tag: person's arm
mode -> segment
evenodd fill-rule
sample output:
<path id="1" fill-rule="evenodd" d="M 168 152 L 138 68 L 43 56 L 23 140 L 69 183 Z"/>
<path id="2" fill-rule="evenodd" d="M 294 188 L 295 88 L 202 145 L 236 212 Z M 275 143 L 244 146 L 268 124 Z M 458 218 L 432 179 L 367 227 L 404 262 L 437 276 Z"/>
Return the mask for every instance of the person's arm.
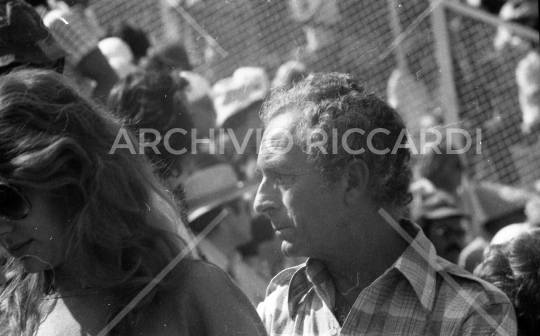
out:
<path id="1" fill-rule="evenodd" d="M 517 335 L 517 327 L 515 314 L 513 306 L 509 303 L 503 303 L 491 304 L 486 307 L 482 307 L 482 309 L 474 310 L 470 317 L 466 320 L 461 329 L 459 335 L 465 336 L 482 335 L 489 335 L 512 336 Z"/>
<path id="2" fill-rule="evenodd" d="M 201 316 L 206 334 L 210 336 L 262 335 L 266 335 L 263 325 L 255 309 L 251 304 L 246 296 L 232 281 L 226 273 L 217 267 L 203 262 L 197 262 L 193 264 L 193 269 L 188 281 L 192 281 L 189 286 L 193 291 L 193 301 L 196 305 Z"/>
<path id="3" fill-rule="evenodd" d="M 110 91 L 119 78 L 109 64 L 107 60 L 100 50 L 97 47 L 84 56 L 78 64 L 77 68 L 81 73 L 85 77 L 92 79 L 96 81 L 96 86 L 93 92 L 93 96 L 99 100 L 105 105 Z"/>

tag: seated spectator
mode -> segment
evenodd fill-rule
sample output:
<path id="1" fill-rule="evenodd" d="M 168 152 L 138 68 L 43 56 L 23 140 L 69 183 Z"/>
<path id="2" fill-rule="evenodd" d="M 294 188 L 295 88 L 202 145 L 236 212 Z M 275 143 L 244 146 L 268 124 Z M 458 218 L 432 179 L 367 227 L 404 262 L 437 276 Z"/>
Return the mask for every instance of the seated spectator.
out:
<path id="1" fill-rule="evenodd" d="M 151 71 L 166 71 L 170 72 L 177 71 L 192 71 L 193 69 L 187 53 L 184 46 L 179 42 L 167 42 L 158 45 L 151 49 L 148 56 L 141 65 L 144 68 Z"/>
<path id="2" fill-rule="evenodd" d="M 423 200 L 431 195 L 435 193 L 444 194 L 450 203 L 469 217 L 469 225 L 468 230 L 474 234 L 481 216 L 469 200 L 471 184 L 466 183 L 467 168 L 463 155 L 453 153 L 449 150 L 456 150 L 457 146 L 453 143 L 448 147 L 447 139 L 444 135 L 441 141 L 438 145 L 420 150 L 426 154 L 417 156 L 418 160 L 415 167 L 418 178 L 411 184 L 410 189 L 414 197 L 412 202 L 409 208 L 411 212 L 411 218 L 418 218 L 417 210 L 421 209 Z"/>
<path id="3" fill-rule="evenodd" d="M 540 226 L 540 196 L 537 196 L 530 199 L 527 203 L 525 207 L 525 213 L 527 220 L 523 223 L 511 224 L 503 228 L 497 232 L 491 241 L 491 245 L 499 244 L 503 244 L 511 240 L 521 234 L 529 230 Z"/>
<path id="4" fill-rule="evenodd" d="M 216 128 L 216 119 L 217 117 L 212 98 L 211 87 L 207 79 L 196 73 L 187 71 L 175 72 L 189 83 L 185 90 L 188 108 L 195 127 L 197 131 L 197 138 L 209 138 L 211 130 Z"/>
<path id="5" fill-rule="evenodd" d="M 193 127 L 193 122 L 187 107 L 184 92 L 187 82 L 178 78 L 173 78 L 168 72 L 139 72 L 132 73 L 115 85 L 110 94 L 108 106 L 115 114 L 125 120 L 127 126 L 137 134 L 141 128 L 151 129 L 144 133 L 144 141 L 155 145 L 145 146 L 145 151 L 154 165 L 158 175 L 170 188 L 174 189 L 178 186 L 180 177 L 183 171 L 182 163 L 191 151 L 191 131 Z M 176 128 L 184 130 L 185 134 L 177 132 L 171 133 L 167 138 L 167 133 Z"/>
<path id="6" fill-rule="evenodd" d="M 0 243 L 10 256 L 0 269 L 8 280 L 0 288 L 0 332 L 4 335 L 169 335 L 264 335 L 264 331 L 254 309 L 245 296 L 222 270 L 190 257 L 190 247 L 179 229 L 181 223 L 176 205 L 152 173 L 145 155 L 134 155 L 127 149 L 110 150 L 123 126 L 118 119 L 79 95 L 60 75 L 50 71 L 15 71 L 0 78 L 0 193 Z M 134 141 L 133 135 L 128 132 L 128 138 Z"/>
<path id="7" fill-rule="evenodd" d="M 63 72 L 65 57 L 66 53 L 58 44 L 47 28 L 43 26 L 41 19 L 37 12 L 28 4 L 24 1 L 20 0 L 0 0 L 0 74 L 6 73 L 18 67 L 23 67 L 47 69 L 51 69 L 61 73 Z"/>
<path id="8" fill-rule="evenodd" d="M 491 245 L 486 252 L 485 260 L 475 269 L 474 274 L 498 287 L 509 297 L 515 309 L 517 318 L 518 336 L 536 336 L 540 328 L 540 292 L 538 288 L 540 283 L 540 228 L 535 228 L 522 233 L 511 240 L 501 245 Z"/>
<path id="9" fill-rule="evenodd" d="M 526 220 L 524 209 L 527 202 L 535 195 L 525 190 L 498 184 L 484 182 L 473 187 L 472 193 L 474 194 L 476 202 L 474 205 L 482 214 L 482 219 L 480 223 L 481 230 L 479 235 L 464 248 L 460 255 L 458 264 L 471 273 L 482 260 L 485 249 L 498 231 L 511 224 L 521 223 Z"/>
<path id="10" fill-rule="evenodd" d="M 241 67 L 236 70 L 232 77 L 222 79 L 215 83 L 212 89 L 214 98 L 214 104 L 217 114 L 217 126 L 226 131 L 223 138 L 217 139 L 219 143 L 218 147 L 224 147 L 225 154 L 239 172 L 248 179 L 253 179 L 255 175 L 255 163 L 257 155 L 257 130 L 260 130 L 262 125 L 259 114 L 263 102 L 269 92 L 270 83 L 264 69 L 255 67 Z M 228 132 L 230 128 L 232 135 Z"/>
<path id="11" fill-rule="evenodd" d="M 435 192 L 427 197 L 421 202 L 417 217 L 413 218 L 422 229 L 427 238 L 429 239 L 435 248 L 437 255 L 453 263 L 457 264 L 459 255 L 465 244 L 465 240 L 467 233 L 467 226 L 465 223 L 466 215 L 462 210 L 458 209 L 454 202 L 441 192 Z"/>
<path id="12" fill-rule="evenodd" d="M 458 198 L 458 190 L 462 185 L 464 175 L 466 172 L 466 165 L 462 156 L 451 152 L 450 150 L 456 150 L 457 146 L 453 144 L 449 147 L 445 136 L 437 146 L 426 148 L 425 154 L 422 158 L 418 168 L 419 176 L 425 178 L 431 182 L 436 189 L 443 191 Z"/>
<path id="13" fill-rule="evenodd" d="M 199 245 L 200 253 L 209 261 L 227 271 L 253 303 L 257 304 L 263 300 L 266 287 L 270 279 L 259 273 L 246 262 L 238 249 L 252 240 L 251 215 L 251 205 L 243 197 L 257 186 L 253 183 L 240 182 L 232 166 L 222 162 L 219 156 L 199 153 L 193 161 L 195 170 L 183 183 L 187 199 L 189 225 L 195 234 L 198 234 L 211 225 L 211 230 Z"/>
<path id="14" fill-rule="evenodd" d="M 43 23 L 50 31 L 59 44 L 67 53 L 65 74 L 76 82 L 84 94 L 91 94 L 102 101 L 105 102 L 112 87 L 118 79 L 115 72 L 99 49 L 98 43 L 102 36 L 102 32 L 93 19 L 88 16 L 86 11 L 89 0 L 66 0 L 62 2 L 54 2 L 55 8 L 49 8 L 47 1 L 43 0 L 39 3 L 47 9 L 43 16 Z M 95 81 L 89 84 L 88 80 Z"/>

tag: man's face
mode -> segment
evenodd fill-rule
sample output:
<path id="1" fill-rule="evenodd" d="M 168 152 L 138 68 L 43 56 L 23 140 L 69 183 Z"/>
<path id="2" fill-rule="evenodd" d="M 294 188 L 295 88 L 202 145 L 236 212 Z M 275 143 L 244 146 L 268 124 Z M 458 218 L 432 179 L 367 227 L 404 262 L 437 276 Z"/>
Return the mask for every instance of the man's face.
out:
<path id="1" fill-rule="evenodd" d="M 428 239 L 432 242 L 439 256 L 453 263 L 457 263 L 459 255 L 464 246 L 466 235 L 466 227 L 463 218 L 459 217 L 450 217 L 435 220 L 434 219 L 427 235 Z"/>
<path id="2" fill-rule="evenodd" d="M 300 148 L 292 143 L 292 132 L 286 133 L 296 121 L 291 111 L 276 117 L 270 122 L 263 136 L 257 164 L 263 176 L 262 180 L 257 193 L 254 206 L 256 211 L 268 215 L 278 238 L 282 240 L 282 250 L 285 255 L 292 256 L 316 257 L 324 260 L 336 254 L 342 240 L 343 230 L 340 230 L 340 224 L 344 223 L 343 198 L 343 192 L 338 185 L 328 184 L 313 163 L 308 163 L 306 153 L 302 152 Z"/>

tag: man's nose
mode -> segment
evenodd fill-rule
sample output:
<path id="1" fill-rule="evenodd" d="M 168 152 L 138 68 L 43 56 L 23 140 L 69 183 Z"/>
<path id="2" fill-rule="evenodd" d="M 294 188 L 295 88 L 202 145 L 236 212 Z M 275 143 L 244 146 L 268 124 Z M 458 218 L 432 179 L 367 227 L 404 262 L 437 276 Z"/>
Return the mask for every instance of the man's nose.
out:
<path id="1" fill-rule="evenodd" d="M 278 195 L 277 194 L 278 192 L 273 185 L 270 185 L 265 177 L 260 184 L 255 198 L 254 205 L 254 209 L 257 213 L 269 215 L 277 208 L 278 201 L 277 200 Z"/>

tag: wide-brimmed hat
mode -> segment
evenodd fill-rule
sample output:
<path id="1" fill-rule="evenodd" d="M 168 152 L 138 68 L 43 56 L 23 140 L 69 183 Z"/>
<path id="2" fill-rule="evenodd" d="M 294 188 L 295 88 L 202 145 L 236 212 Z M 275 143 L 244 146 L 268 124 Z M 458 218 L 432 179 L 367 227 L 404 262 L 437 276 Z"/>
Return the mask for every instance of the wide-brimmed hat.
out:
<path id="1" fill-rule="evenodd" d="M 217 127 L 221 126 L 229 118 L 250 105 L 257 101 L 262 100 L 269 94 L 270 84 L 268 77 L 264 69 L 256 67 L 241 67 L 234 72 L 233 76 L 220 80 L 214 84 L 212 89 L 214 100 L 214 104 L 217 114 Z"/>
<path id="2" fill-rule="evenodd" d="M 534 197 L 536 194 L 527 190 L 500 184 L 488 182 L 483 182 L 472 187 L 478 201 L 478 206 L 484 217 L 481 221 L 482 225 L 505 216 L 524 209 L 528 201 Z"/>
<path id="3" fill-rule="evenodd" d="M 230 164 L 223 163 L 199 170 L 198 170 L 188 177 L 183 184 L 187 200 L 188 214 L 188 219 L 190 222 L 216 207 L 238 198 L 250 191 L 254 191 L 258 184 L 256 181 L 246 182 L 239 181 L 238 177 L 233 168 Z"/>
<path id="4" fill-rule="evenodd" d="M 427 195 L 423 196 L 422 200 L 418 204 L 419 208 L 417 211 L 417 217 L 415 220 L 423 219 L 434 220 L 453 217 L 467 217 L 467 214 L 461 209 L 457 205 L 453 199 L 447 194 L 441 191 L 435 191 Z"/>
<path id="5" fill-rule="evenodd" d="M 119 78 L 123 78 L 133 72 L 137 71 L 137 67 L 133 64 L 134 57 L 129 45 L 121 39 L 117 37 L 108 37 L 98 42 L 98 47 L 107 60 L 110 65 L 115 71 Z"/>
<path id="6" fill-rule="evenodd" d="M 185 90 L 186 97 L 188 101 L 192 103 L 197 101 L 205 97 L 211 97 L 212 91 L 209 81 L 204 77 L 196 73 L 189 71 L 182 71 L 178 74 L 183 78 L 186 79 L 189 85 Z"/>

